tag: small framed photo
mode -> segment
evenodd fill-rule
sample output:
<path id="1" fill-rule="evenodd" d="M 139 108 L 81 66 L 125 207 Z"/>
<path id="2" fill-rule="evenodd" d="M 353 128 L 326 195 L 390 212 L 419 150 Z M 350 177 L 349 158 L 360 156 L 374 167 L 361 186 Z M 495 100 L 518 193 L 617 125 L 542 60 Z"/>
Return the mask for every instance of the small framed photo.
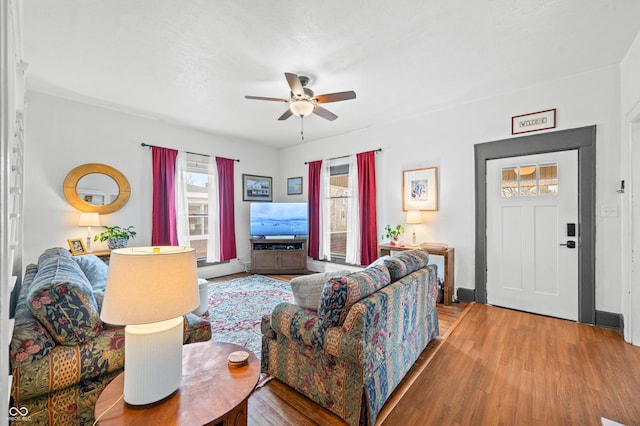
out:
<path id="1" fill-rule="evenodd" d="M 67 239 L 72 255 L 82 255 L 87 253 L 84 243 L 82 238 L 78 238 L 74 239 Z"/>
<path id="2" fill-rule="evenodd" d="M 296 195 L 301 194 L 303 193 L 302 186 L 303 178 L 301 177 L 293 177 L 287 179 L 287 195 Z"/>
<path id="3" fill-rule="evenodd" d="M 413 210 L 428 211 L 434 211 L 438 210 L 438 203 L 437 167 L 417 169 L 403 171 L 403 211 Z"/>
<path id="4" fill-rule="evenodd" d="M 243 201 L 272 201 L 272 178 L 270 177 L 243 174 Z"/>
<path id="5" fill-rule="evenodd" d="M 517 134 L 537 131 L 549 129 L 556 127 L 556 109 L 551 109 L 549 110 L 541 111 L 512 117 L 512 134 Z"/>

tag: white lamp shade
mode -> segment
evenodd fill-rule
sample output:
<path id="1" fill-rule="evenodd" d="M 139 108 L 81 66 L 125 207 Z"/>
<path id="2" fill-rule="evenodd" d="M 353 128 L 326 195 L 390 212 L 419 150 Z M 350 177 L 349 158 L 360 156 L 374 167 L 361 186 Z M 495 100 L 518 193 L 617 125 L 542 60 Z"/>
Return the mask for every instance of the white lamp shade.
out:
<path id="1" fill-rule="evenodd" d="M 421 212 L 418 210 L 409 210 L 407 213 L 407 218 L 406 220 L 408 224 L 418 224 L 422 223 Z"/>
<path id="2" fill-rule="evenodd" d="M 199 294 L 195 250 L 190 247 L 165 246 L 161 247 L 136 247 L 112 250 L 110 258 L 110 262 L 101 316 L 106 323 L 118 325 L 131 325 L 144 324 L 171 319 L 192 311 L 199 305 Z"/>
<path id="3" fill-rule="evenodd" d="M 81 212 L 80 215 L 79 219 L 78 226 L 85 226 L 89 227 L 96 226 L 100 226 L 100 224 L 99 213 L 95 212 Z"/>
<path id="4" fill-rule="evenodd" d="M 297 100 L 290 103 L 290 109 L 292 113 L 298 116 L 306 116 L 310 114 L 314 109 L 314 105 L 310 102 L 306 100 Z"/>

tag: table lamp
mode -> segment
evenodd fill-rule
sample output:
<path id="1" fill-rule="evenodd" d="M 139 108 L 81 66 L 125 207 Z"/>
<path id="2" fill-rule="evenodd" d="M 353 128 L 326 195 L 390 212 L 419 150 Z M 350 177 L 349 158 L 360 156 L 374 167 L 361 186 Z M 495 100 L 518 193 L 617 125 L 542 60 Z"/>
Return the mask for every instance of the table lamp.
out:
<path id="1" fill-rule="evenodd" d="M 95 212 L 81 212 L 79 217 L 78 226 L 86 226 L 87 228 L 86 248 L 87 252 L 91 252 L 91 226 L 100 226 L 99 213 Z"/>
<path id="2" fill-rule="evenodd" d="M 421 212 L 418 210 L 409 210 L 407 213 L 407 218 L 406 220 L 408 224 L 412 224 L 413 227 L 412 232 L 412 245 L 417 245 L 415 229 L 415 224 L 419 224 L 422 223 Z"/>
<path id="3" fill-rule="evenodd" d="M 112 250 L 101 316 L 102 321 L 110 324 L 125 325 L 125 351 L 124 402 L 133 405 L 146 405 L 162 400 L 173 393 L 180 386 L 182 375 L 183 315 L 199 306 L 199 297 L 195 251 L 192 247 L 164 246 L 160 247 L 137 247 Z"/>

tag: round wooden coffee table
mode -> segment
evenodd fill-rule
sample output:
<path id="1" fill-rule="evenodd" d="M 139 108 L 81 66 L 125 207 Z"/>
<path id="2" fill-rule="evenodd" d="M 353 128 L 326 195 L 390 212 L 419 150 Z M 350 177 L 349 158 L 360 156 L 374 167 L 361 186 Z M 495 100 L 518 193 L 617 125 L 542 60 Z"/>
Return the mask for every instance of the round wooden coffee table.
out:
<path id="1" fill-rule="evenodd" d="M 260 370 L 260 365 L 255 355 L 243 347 L 228 343 L 215 343 L 210 341 L 183 345 L 183 372 L 181 386 L 174 394 L 159 402 L 144 406 L 133 406 L 125 403 L 123 399 L 118 400 L 123 393 L 124 373 L 117 376 L 100 394 L 95 407 L 95 419 L 107 411 L 99 420 L 99 425 L 199 425 L 223 423 L 233 425 L 247 425 L 247 401 L 258 381 Z M 230 368 L 227 363 L 227 357 L 231 352 L 242 350 L 250 353 L 248 365 L 238 368 Z"/>

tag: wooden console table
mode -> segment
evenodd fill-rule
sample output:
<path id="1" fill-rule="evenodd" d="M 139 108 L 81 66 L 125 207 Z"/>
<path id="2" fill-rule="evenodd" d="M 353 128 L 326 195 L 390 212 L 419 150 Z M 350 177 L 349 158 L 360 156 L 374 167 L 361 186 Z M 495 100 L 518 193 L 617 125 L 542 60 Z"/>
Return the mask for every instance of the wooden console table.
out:
<path id="1" fill-rule="evenodd" d="M 251 268 L 253 273 L 258 274 L 302 274 L 306 272 L 307 251 L 306 250 L 306 239 L 297 238 L 293 239 L 251 239 Z"/>
<path id="2" fill-rule="evenodd" d="M 455 259 L 454 257 L 455 253 L 454 248 L 450 247 L 444 248 L 435 248 L 425 247 L 424 249 L 430 254 L 444 256 L 444 305 L 451 305 L 453 300 L 454 286 L 454 263 Z M 409 246 L 379 245 L 380 256 L 389 255 L 391 251 L 400 251 L 417 249 L 421 246 Z"/>
<path id="3" fill-rule="evenodd" d="M 98 425 L 203 425 L 207 424 L 224 425 L 247 425 L 247 402 L 258 381 L 260 370 L 260 366 L 256 356 L 245 348 L 231 343 L 221 343 L 208 341 L 183 345 L 183 366 L 182 383 L 177 391 L 162 401 L 142 407 L 128 405 L 120 397 L 123 393 L 125 372 L 117 376 L 100 394 L 95 407 L 95 419 L 105 412 Z M 241 350 L 250 352 L 248 365 L 238 368 L 230 368 L 227 363 L 227 358 L 230 353 Z"/>

